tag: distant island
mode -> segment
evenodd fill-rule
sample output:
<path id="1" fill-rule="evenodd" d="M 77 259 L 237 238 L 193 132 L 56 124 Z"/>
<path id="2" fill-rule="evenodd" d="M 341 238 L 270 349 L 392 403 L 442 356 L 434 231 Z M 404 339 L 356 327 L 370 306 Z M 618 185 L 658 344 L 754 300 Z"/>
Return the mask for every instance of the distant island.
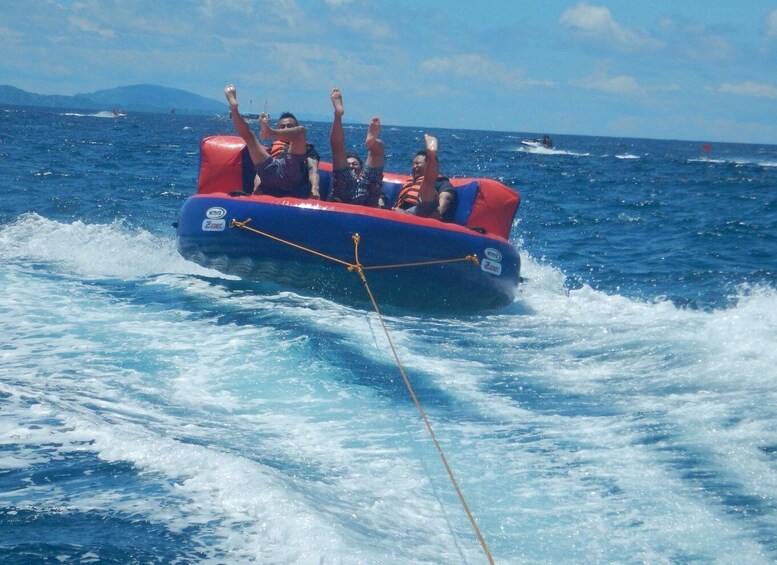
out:
<path id="1" fill-rule="evenodd" d="M 222 114 L 229 111 L 226 102 L 221 102 L 182 90 L 155 85 L 139 84 L 69 96 L 59 95 L 46 95 L 31 93 L 9 85 L 0 85 L 0 105 L 31 106 L 47 108 L 82 110 L 106 110 L 119 109 L 123 112 L 174 113 L 199 115 Z"/>

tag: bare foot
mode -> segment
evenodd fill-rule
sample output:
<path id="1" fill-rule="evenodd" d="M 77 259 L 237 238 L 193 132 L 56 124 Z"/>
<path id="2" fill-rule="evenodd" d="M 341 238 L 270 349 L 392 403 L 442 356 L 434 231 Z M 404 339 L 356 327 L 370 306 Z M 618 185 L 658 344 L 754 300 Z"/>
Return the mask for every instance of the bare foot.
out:
<path id="1" fill-rule="evenodd" d="M 263 112 L 259 117 L 260 129 L 260 136 L 261 140 L 265 140 L 271 138 L 272 134 L 270 131 L 270 119 L 268 114 Z"/>
<path id="2" fill-rule="evenodd" d="M 239 105 L 236 98 L 236 87 L 232 84 L 230 84 L 225 87 L 224 92 L 230 107 Z"/>
<path id="3" fill-rule="evenodd" d="M 368 127 L 367 136 L 365 142 L 366 145 L 369 149 L 375 143 L 379 136 L 381 127 L 381 123 L 379 117 L 373 117 Z"/>
<path id="4" fill-rule="evenodd" d="M 424 135 L 426 146 L 427 152 L 430 154 L 436 154 L 438 146 L 438 142 L 436 138 L 427 134 Z"/>
<path id="5" fill-rule="evenodd" d="M 342 94 L 340 90 L 336 88 L 331 91 L 330 97 L 333 105 L 335 116 L 344 116 L 344 108 L 342 98 Z"/>

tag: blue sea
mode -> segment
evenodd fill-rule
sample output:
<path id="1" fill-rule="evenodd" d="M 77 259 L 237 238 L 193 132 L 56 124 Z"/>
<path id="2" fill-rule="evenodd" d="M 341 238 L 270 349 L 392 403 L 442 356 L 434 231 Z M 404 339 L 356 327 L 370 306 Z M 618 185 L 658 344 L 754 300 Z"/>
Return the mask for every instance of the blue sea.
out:
<path id="1" fill-rule="evenodd" d="M 492 177 L 519 191 L 523 199 L 510 235 L 521 254 L 523 280 L 516 302 L 502 310 L 463 316 L 393 310 L 385 316 L 388 332 L 486 544 L 481 545 L 402 379 L 376 314 L 370 309 L 219 274 L 179 257 L 172 222 L 197 183 L 200 139 L 210 134 L 234 134 L 225 116 L 135 115 L 2 107 L 0 114 L 0 560 L 4 563 L 99 563 L 438 564 L 488 562 L 485 545 L 496 563 L 758 564 L 777 560 L 777 146 L 554 135 L 555 149 L 531 151 L 520 141 L 545 132 L 438 131 L 442 172 L 452 176 Z M 388 171 L 406 172 L 426 129 L 383 126 Z M 328 123 L 310 123 L 309 138 L 328 161 Z M 347 126 L 348 143 L 360 148 L 366 126 Z"/>

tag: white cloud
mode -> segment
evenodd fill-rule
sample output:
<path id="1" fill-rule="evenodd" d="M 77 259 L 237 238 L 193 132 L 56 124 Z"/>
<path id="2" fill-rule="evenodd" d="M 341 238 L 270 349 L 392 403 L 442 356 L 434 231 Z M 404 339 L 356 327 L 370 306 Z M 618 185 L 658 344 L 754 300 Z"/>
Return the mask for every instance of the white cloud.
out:
<path id="1" fill-rule="evenodd" d="M 777 99 L 777 88 L 771 85 L 759 83 L 752 81 L 746 81 L 740 84 L 724 83 L 717 88 L 711 90 L 722 93 L 740 95 L 759 98 L 766 98 Z"/>
<path id="2" fill-rule="evenodd" d="M 634 31 L 622 26 L 615 20 L 607 7 L 593 6 L 583 2 L 574 7 L 565 10 L 561 15 L 559 20 L 560 24 L 566 27 L 574 34 L 584 39 L 611 46 L 621 50 L 630 51 L 658 48 L 662 46 L 662 42 L 641 31 Z"/>
<path id="3" fill-rule="evenodd" d="M 662 37 L 666 50 L 675 60 L 689 58 L 701 61 L 730 61 L 735 55 L 734 50 L 728 40 L 722 35 L 726 30 L 721 26 L 715 26 L 711 27 L 704 24 L 691 22 L 686 19 L 677 19 L 662 17 L 657 20 L 657 28 Z"/>
<path id="4" fill-rule="evenodd" d="M 766 33 L 768 37 L 777 37 L 777 9 L 775 9 L 769 13 L 766 19 L 766 24 L 767 26 Z"/>
<path id="5" fill-rule="evenodd" d="M 106 39 L 114 38 L 116 35 L 114 31 L 109 29 L 106 29 L 96 24 L 85 18 L 71 15 L 67 18 L 69 23 L 76 28 L 81 31 L 89 33 L 94 33 Z"/>
<path id="6" fill-rule="evenodd" d="M 593 90 L 597 90 L 615 94 L 628 94 L 630 95 L 642 93 L 642 89 L 634 78 L 626 75 L 621 75 L 613 77 L 603 76 L 598 75 L 585 78 L 575 82 L 575 84 L 584 88 Z"/>
<path id="7" fill-rule="evenodd" d="M 448 57 L 434 57 L 421 62 L 422 71 L 445 74 L 455 77 L 476 79 L 488 83 L 497 83 L 514 88 L 521 88 L 537 86 L 552 87 L 556 84 L 552 81 L 544 81 L 527 78 L 522 71 L 509 70 L 502 64 L 485 57 L 474 54 L 464 54 Z"/>
<path id="8" fill-rule="evenodd" d="M 372 40 L 379 39 L 390 39 L 396 35 L 390 26 L 365 17 L 356 15 L 352 15 L 335 22 L 336 25 L 345 29 L 350 33 L 356 35 L 362 35 L 369 36 Z"/>
<path id="9" fill-rule="evenodd" d="M 606 92 L 612 94 L 628 96 L 633 98 L 639 96 L 641 101 L 645 102 L 649 100 L 648 94 L 662 94 L 681 91 L 682 89 L 677 83 L 645 85 L 641 84 L 633 76 L 625 75 L 609 76 L 606 71 L 600 71 L 587 77 L 571 82 L 571 84 L 585 89 Z"/>
<path id="10" fill-rule="evenodd" d="M 234 13 L 239 13 L 240 9 L 245 12 L 247 8 L 244 1 L 240 0 L 202 0 L 201 4 L 197 7 L 197 11 L 203 15 L 206 19 L 217 19 L 224 16 L 227 13 L 229 18 Z"/>
<path id="11" fill-rule="evenodd" d="M 716 35 L 708 34 L 700 34 L 696 39 L 695 48 L 688 48 L 686 51 L 688 55 L 700 60 L 730 60 L 733 54 L 732 49 L 728 41 L 724 38 Z"/>
<path id="12" fill-rule="evenodd" d="M 10 28 L 4 27 L 0 27 L 0 41 L 6 46 L 19 44 L 23 38 L 23 34 L 17 31 Z"/>

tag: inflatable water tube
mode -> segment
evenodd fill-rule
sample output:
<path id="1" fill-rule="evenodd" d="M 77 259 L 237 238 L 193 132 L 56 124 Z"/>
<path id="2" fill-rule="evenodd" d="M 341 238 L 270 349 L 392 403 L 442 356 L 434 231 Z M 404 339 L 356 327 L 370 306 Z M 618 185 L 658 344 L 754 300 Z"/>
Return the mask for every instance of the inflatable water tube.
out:
<path id="1" fill-rule="evenodd" d="M 520 277 L 520 257 L 508 238 L 521 198 L 517 192 L 491 179 L 451 178 L 460 198 L 454 222 L 448 223 L 391 211 L 323 200 L 331 187 L 331 163 L 320 163 L 320 200 L 249 194 L 253 181 L 253 167 L 243 140 L 233 136 L 214 136 L 203 139 L 197 193 L 185 200 L 176 223 L 178 252 L 185 258 L 206 267 L 249 280 L 271 282 L 302 292 L 333 299 L 369 302 L 364 282 L 378 305 L 389 304 L 413 310 L 477 311 L 504 307 L 514 301 Z M 383 189 L 393 202 L 406 176 L 384 173 Z"/>

